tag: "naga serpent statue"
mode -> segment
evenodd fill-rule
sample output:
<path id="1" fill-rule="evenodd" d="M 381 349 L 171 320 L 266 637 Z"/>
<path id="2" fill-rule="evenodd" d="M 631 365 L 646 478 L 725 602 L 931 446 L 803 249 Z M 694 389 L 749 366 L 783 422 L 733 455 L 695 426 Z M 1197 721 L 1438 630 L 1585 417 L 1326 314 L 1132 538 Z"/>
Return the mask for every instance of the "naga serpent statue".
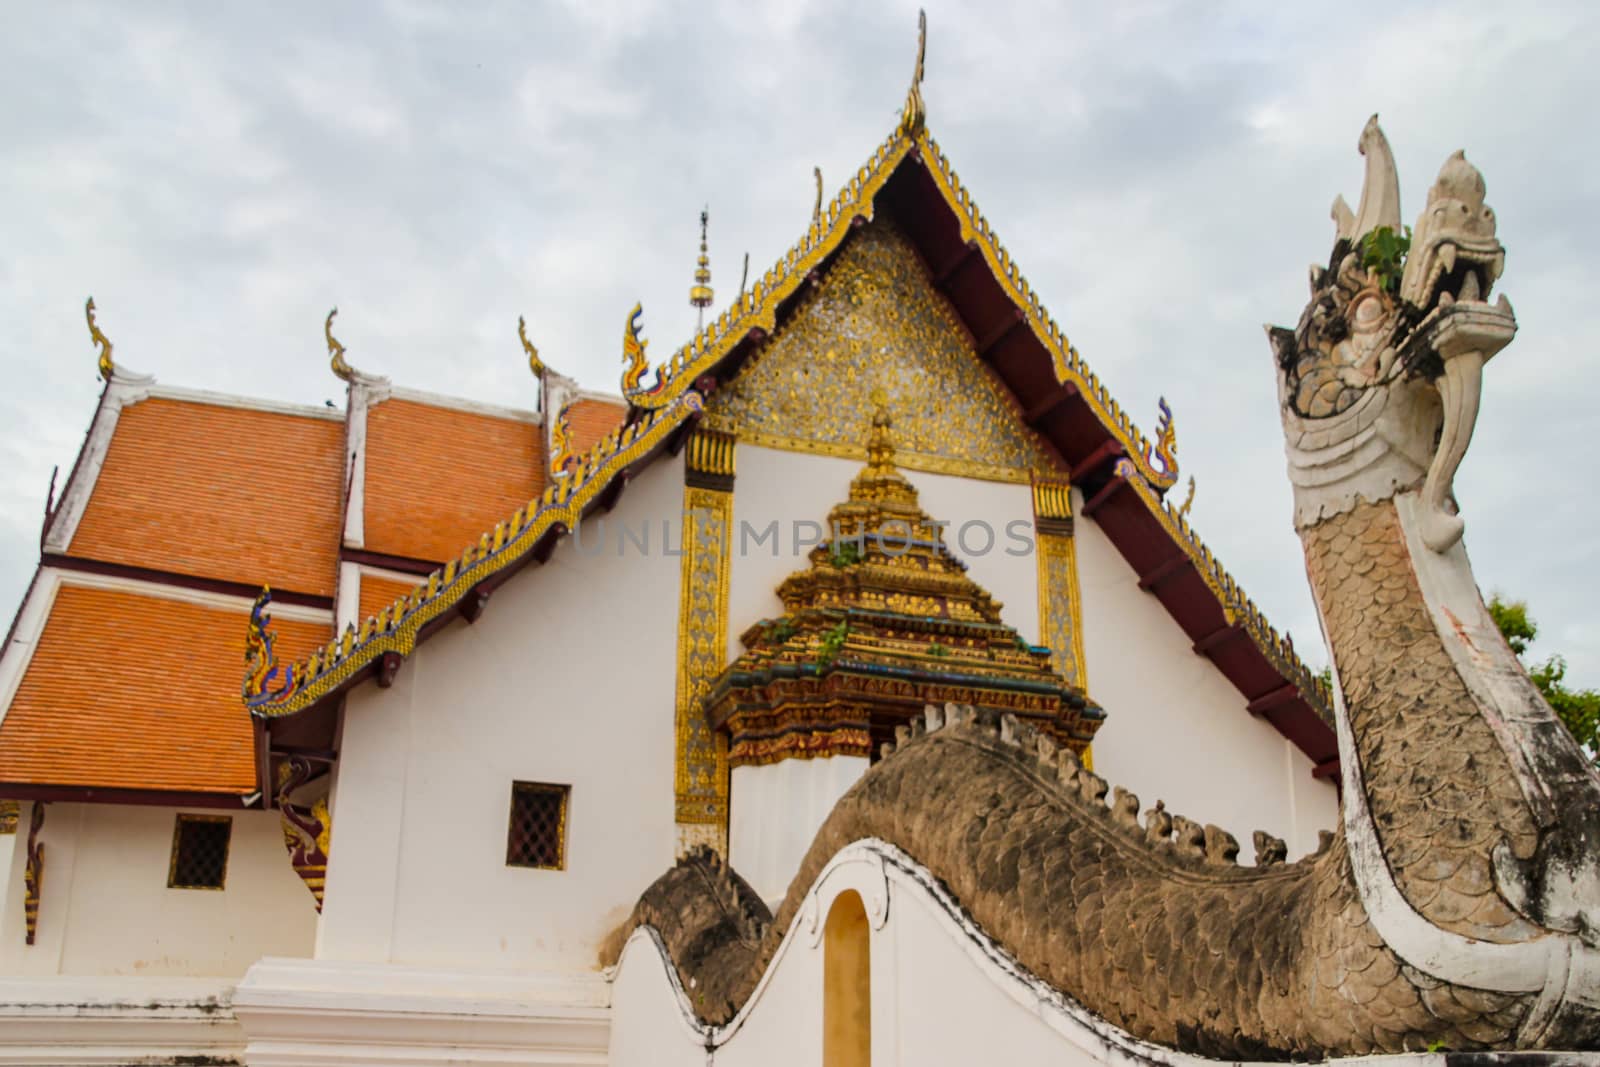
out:
<path id="1" fill-rule="evenodd" d="M 1374 117 L 1360 138 L 1368 175 L 1358 214 L 1336 202 L 1338 233 L 1328 266 L 1312 268 L 1310 301 L 1295 330 L 1271 329 L 1298 530 L 1333 662 L 1342 782 L 1341 824 L 1314 855 L 1286 864 L 1282 843 L 1258 832 L 1256 865 L 1237 866 L 1232 836 L 1152 808 L 1139 823 L 1137 799 L 1082 768 L 1075 756 L 1024 726 L 959 707 L 933 708 L 840 800 L 819 831 L 776 915 L 709 850 L 690 854 L 646 891 L 621 933 L 642 924 L 655 927 L 704 1024 L 725 1024 L 751 995 L 812 884 L 829 860 L 852 842 L 874 838 L 901 849 L 938 878 L 978 925 L 1035 976 L 1134 1037 L 1185 1052 L 1225 1058 L 1300 1059 L 1425 1050 L 1600 1048 L 1600 776 L 1531 683 L 1483 607 L 1463 546 L 1450 486 L 1474 428 L 1484 363 L 1510 341 L 1517 327 L 1508 301 L 1487 302 L 1505 260 L 1480 174 L 1459 152 L 1445 162 L 1413 233 L 1408 257 L 1382 254 L 1400 234 L 1398 183 L 1390 149 Z"/>

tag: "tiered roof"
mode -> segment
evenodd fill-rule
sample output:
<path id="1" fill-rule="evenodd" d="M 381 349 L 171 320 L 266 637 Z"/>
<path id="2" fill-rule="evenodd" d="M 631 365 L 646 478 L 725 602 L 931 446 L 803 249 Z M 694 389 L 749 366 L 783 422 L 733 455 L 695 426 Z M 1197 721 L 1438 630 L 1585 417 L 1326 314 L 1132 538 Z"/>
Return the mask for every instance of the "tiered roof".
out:
<path id="1" fill-rule="evenodd" d="M 302 658 L 335 636 L 341 600 L 352 620 L 378 613 L 512 505 L 543 489 L 547 460 L 543 416 L 382 387 L 345 410 L 294 406 L 166 388 L 126 371 L 106 358 L 108 380 L 79 459 L 47 518 L 39 568 L 0 657 L 0 796 L 236 805 L 263 787 L 261 734 L 239 705 L 239 689 L 251 601 L 265 584 L 274 590 L 276 647 L 281 655 Z M 573 405 L 574 437 L 588 445 L 623 417 L 621 402 L 583 395 Z M 360 545 L 349 539 L 347 444 L 357 452 L 365 483 Z M 365 420 L 364 435 L 351 432 L 356 407 Z"/>

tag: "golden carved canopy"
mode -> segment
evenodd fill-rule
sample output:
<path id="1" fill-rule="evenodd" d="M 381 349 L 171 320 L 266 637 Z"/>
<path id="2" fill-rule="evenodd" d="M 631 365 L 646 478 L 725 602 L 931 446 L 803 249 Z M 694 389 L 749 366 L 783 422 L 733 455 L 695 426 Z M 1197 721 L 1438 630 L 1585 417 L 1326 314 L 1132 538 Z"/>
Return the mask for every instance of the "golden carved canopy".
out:
<path id="1" fill-rule="evenodd" d="M 912 469 L 1021 483 L 1059 466 L 1024 422 L 1009 392 L 979 360 L 971 337 L 952 307 L 938 291 L 910 241 L 888 221 L 880 219 L 853 235 L 824 277 L 785 326 L 756 353 L 746 367 L 708 401 L 707 425 L 734 434 L 745 443 L 863 460 L 876 397 L 881 397 L 894 423 L 900 465 Z"/>

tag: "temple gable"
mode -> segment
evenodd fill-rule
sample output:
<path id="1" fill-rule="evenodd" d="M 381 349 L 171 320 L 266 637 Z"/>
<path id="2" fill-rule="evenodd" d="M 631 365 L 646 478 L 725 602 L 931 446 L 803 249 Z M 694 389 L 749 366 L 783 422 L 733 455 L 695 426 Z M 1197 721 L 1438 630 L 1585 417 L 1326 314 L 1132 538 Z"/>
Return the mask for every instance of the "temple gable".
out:
<path id="1" fill-rule="evenodd" d="M 890 222 L 882 218 L 853 234 L 816 288 L 806 296 L 793 316 L 708 403 L 707 423 L 750 444 L 864 460 L 876 398 L 883 402 L 895 425 L 899 463 L 910 469 L 1010 482 L 1026 482 L 1059 466 L 1023 421 L 1008 390 L 981 364 L 973 339 L 952 306 L 938 290 L 910 240 Z"/>

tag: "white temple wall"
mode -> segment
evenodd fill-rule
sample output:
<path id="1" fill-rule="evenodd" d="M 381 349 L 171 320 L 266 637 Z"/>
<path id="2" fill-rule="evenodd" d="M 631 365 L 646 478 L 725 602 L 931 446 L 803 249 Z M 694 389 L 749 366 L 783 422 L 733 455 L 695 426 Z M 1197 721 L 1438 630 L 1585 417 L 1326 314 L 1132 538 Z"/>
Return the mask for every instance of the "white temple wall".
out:
<path id="1" fill-rule="evenodd" d="M 628 945 L 611 986 L 612 1014 L 608 1062 L 613 1067 L 644 1065 L 651 1067 L 705 1067 L 708 1058 L 699 1038 L 685 1023 L 677 998 L 666 974 L 662 958 L 652 946 L 635 941 Z"/>
<path id="2" fill-rule="evenodd" d="M 893 988 L 874 989 L 874 1051 L 890 1042 L 899 1055 L 891 1062 L 922 1067 L 954 1067 L 982 1063 L 1074 1067 L 1105 1062 L 1084 1052 L 1047 1025 L 1037 1013 L 1019 1004 L 989 971 L 973 962 L 966 945 L 940 923 L 934 906 L 924 894 L 894 886 L 889 924 L 874 941 L 873 950 L 893 953 Z M 893 1002 L 897 1018 L 883 1020 L 894 1028 L 892 1034 L 878 1032 L 879 1002 Z"/>
<path id="3" fill-rule="evenodd" d="M 582 971 L 596 968 L 599 943 L 627 915 L 640 892 L 673 863 L 674 691 L 680 557 L 662 552 L 661 521 L 670 519 L 676 551 L 683 496 L 682 458 L 662 458 L 639 475 L 602 526 L 591 518 L 583 530 L 586 556 L 566 537 L 546 564 L 531 566 L 495 592 L 476 624 L 455 623 L 423 645 L 404 663 L 391 689 L 361 686 L 347 700 L 319 958 L 418 965 Z M 518 780 L 570 785 L 565 871 L 509 867 L 505 862 L 512 781 Z M 616 550 L 619 526 L 651 526 L 650 550 Z"/>
<path id="4" fill-rule="evenodd" d="M 261 955 L 308 956 L 312 950 L 317 917 L 311 894 L 289 865 L 277 812 L 59 803 L 49 804 L 40 840 L 45 844 L 43 885 L 36 944 L 24 945 L 23 866 L 20 854 L 11 866 L 0 929 L 0 973 L 35 976 L 241 976 Z M 220 890 L 167 888 L 176 814 L 182 811 L 233 818 L 224 888 Z M 18 850 L 26 847 L 29 805 L 24 804 L 22 830 L 14 840 Z"/>
<path id="5" fill-rule="evenodd" d="M 807 1067 L 822 1062 L 827 940 L 821 929 L 841 893 L 856 891 L 866 898 L 869 921 L 878 925 L 869 931 L 871 1058 L 873 1064 L 966 1067 L 971 1064 L 1030 1064 L 1070 1067 L 1130 1061 L 1109 1052 L 1095 1026 L 1106 1026 L 1079 1009 L 1042 1002 L 1037 988 L 997 962 L 978 934 L 962 926 L 971 920 L 932 896 L 919 876 L 892 866 L 880 868 L 856 846 L 840 856 L 844 865 L 825 870 L 796 919 L 769 970 L 730 1033 L 719 1033 L 713 1058 L 701 1047 L 705 1039 L 691 1029 L 661 953 L 646 933 L 638 930 L 626 946 L 612 988 L 611 1067 L 699 1065 L 713 1059 L 719 1067 Z M 1180 1055 L 1179 1064 L 1199 1063 Z"/>
<path id="6" fill-rule="evenodd" d="M 1245 711 L 1246 699 L 1207 658 L 1193 652 L 1193 643 L 1154 596 L 1139 589 L 1137 575 L 1099 526 L 1081 513 L 1082 495 L 1073 491 L 1089 692 L 1109 713 L 1092 746 L 1096 773 L 1136 793 L 1146 807 L 1163 798 L 1169 811 L 1228 829 L 1241 843 L 1241 863 L 1252 861 L 1252 831 L 1261 828 L 1287 841 L 1290 860 L 1316 849 L 1318 829 L 1332 829 L 1337 822 L 1337 793 L 1331 784 L 1313 779 L 1311 760 L 1269 724 Z"/>
<path id="7" fill-rule="evenodd" d="M 789 759 L 766 765 L 737 767 L 731 771 L 729 863 L 774 909 L 786 892 L 818 830 L 838 800 L 868 768 L 867 758 L 839 756 L 819 759 Z"/>

